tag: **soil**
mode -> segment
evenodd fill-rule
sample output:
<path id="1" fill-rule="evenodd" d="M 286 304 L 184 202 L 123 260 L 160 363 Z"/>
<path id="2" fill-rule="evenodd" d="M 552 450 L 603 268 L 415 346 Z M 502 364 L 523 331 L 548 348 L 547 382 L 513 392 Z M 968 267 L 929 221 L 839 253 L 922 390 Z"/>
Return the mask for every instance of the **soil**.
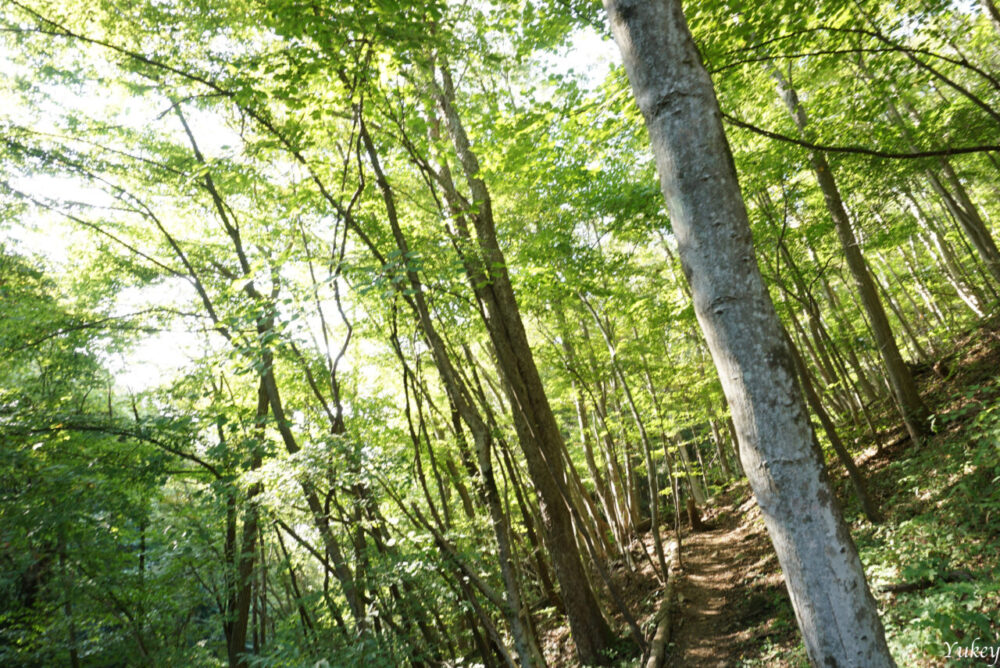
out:
<path id="1" fill-rule="evenodd" d="M 795 628 L 787 623 L 791 608 L 773 550 L 767 536 L 758 510 L 745 484 L 740 484 L 718 499 L 713 510 L 706 513 L 711 530 L 682 536 L 682 570 L 677 580 L 671 650 L 666 659 L 666 666 L 725 667 L 766 660 L 768 666 L 797 665 L 774 656 L 763 657 L 761 649 L 795 643 Z"/>

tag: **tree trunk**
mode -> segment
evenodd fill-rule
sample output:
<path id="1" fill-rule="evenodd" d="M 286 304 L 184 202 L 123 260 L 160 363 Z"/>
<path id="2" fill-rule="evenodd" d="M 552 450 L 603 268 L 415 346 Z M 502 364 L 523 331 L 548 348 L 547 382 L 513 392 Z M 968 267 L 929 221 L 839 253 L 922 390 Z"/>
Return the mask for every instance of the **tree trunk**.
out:
<path id="1" fill-rule="evenodd" d="M 937 304 L 935 299 L 923 278 L 921 271 L 902 247 L 897 247 L 897 252 L 914 282 L 914 286 L 923 304 L 924 308 L 945 331 L 950 333 L 950 328 L 942 311 Z M 898 285 L 905 286 L 904 280 L 889 266 L 889 270 L 893 275 Z M 912 236 L 908 241 L 912 245 L 913 241 Z M 928 322 L 928 329 L 933 327 Z"/>
<path id="2" fill-rule="evenodd" d="M 614 637 L 587 578 L 574 533 L 568 494 L 565 489 L 562 453 L 565 446 L 534 360 L 507 271 L 507 265 L 496 235 L 489 192 L 479 174 L 479 165 L 454 105 L 455 94 L 449 70 L 444 64 L 440 69 L 441 80 L 436 95 L 476 209 L 455 211 L 462 220 L 467 215 L 474 225 L 479 257 L 472 260 L 469 278 L 477 297 L 485 308 L 484 322 L 504 377 L 515 428 L 538 496 L 543 528 L 543 539 L 549 551 L 579 659 L 583 663 L 604 664 L 608 659 L 603 652 L 611 647 Z M 451 206 L 458 209 L 460 202 L 449 192 Z"/>
<path id="3" fill-rule="evenodd" d="M 927 252 L 936 260 L 941 272 L 959 298 L 977 318 L 982 318 L 985 313 L 983 305 L 985 301 L 973 285 L 968 282 L 947 240 L 933 226 L 928 219 L 918 217 L 918 221 L 921 225 L 922 229 L 919 237 Z"/>
<path id="4" fill-rule="evenodd" d="M 814 150 L 810 155 L 810 160 L 829 212 L 835 225 L 848 266 L 866 312 L 888 376 L 893 393 L 907 429 L 915 444 L 920 444 L 923 435 L 928 432 L 928 411 L 921 398 L 915 382 L 900 353 L 887 317 L 868 267 L 861 251 L 837 185 L 824 153 Z M 778 70 L 772 70 L 772 76 L 777 83 L 779 92 L 789 112 L 800 131 L 804 132 L 806 125 L 806 116 L 794 90 L 788 84 Z"/>
<path id="5" fill-rule="evenodd" d="M 740 455 L 738 434 L 735 427 L 731 414 L 727 413 L 725 417 L 727 429 L 729 433 L 734 456 L 742 476 L 746 478 L 746 475 Z M 729 410 L 728 401 L 724 398 L 723 410 Z"/>
<path id="6" fill-rule="evenodd" d="M 708 342 L 740 436 L 742 460 L 781 563 L 808 655 L 814 665 L 879 667 L 894 665 L 886 644 L 884 632 L 856 550 L 833 493 L 809 419 L 782 328 L 756 264 L 748 219 L 712 85 L 694 44 L 678 0 L 604 0 L 639 108 L 645 119 L 684 270 L 694 298 L 695 313 Z"/>
<path id="7" fill-rule="evenodd" d="M 79 641 L 73 609 L 73 579 L 68 566 L 65 526 L 60 522 L 57 533 L 57 548 L 63 599 L 63 613 L 65 617 L 67 630 L 67 643 L 69 663 L 72 668 L 80 668 L 81 664 L 78 645 Z"/>
<path id="8" fill-rule="evenodd" d="M 724 479 L 727 484 L 733 477 L 729 464 L 727 456 L 723 447 L 723 439 L 717 421 L 712 418 L 710 425 L 712 432 L 712 439 L 715 446 L 716 452 Z"/>
<path id="9" fill-rule="evenodd" d="M 853 345 L 844 346 L 846 359 L 855 373 L 858 386 L 865 396 L 866 403 L 870 404 L 881 399 L 880 394 L 876 390 L 870 379 L 867 371 L 858 358 Z M 819 282 L 830 304 L 830 310 L 841 332 L 847 335 L 850 340 L 854 340 L 856 336 L 853 326 L 843 313 L 841 302 L 834 291 L 825 272 L 820 273 Z M 806 240 L 806 247 L 813 262 L 819 264 L 819 259 L 814 249 Z"/>
<path id="10" fill-rule="evenodd" d="M 688 449 L 689 442 L 682 440 L 682 436 L 678 436 L 676 442 L 681 464 L 685 474 L 685 479 L 692 494 L 696 502 L 700 505 L 704 505 L 706 501 L 706 493 L 702 488 L 698 478 L 692 470 L 690 452 Z"/>
<path id="11" fill-rule="evenodd" d="M 824 408 L 815 390 L 808 370 L 800 354 L 788 338 L 789 348 L 796 366 L 805 398 L 820 422 L 837 456 L 847 471 L 859 502 L 867 518 L 873 523 L 879 523 L 881 519 L 878 509 L 874 506 L 867 492 L 867 486 L 863 475 L 858 468 L 840 438 L 835 425 Z"/>
<path id="12" fill-rule="evenodd" d="M 262 491 L 262 483 L 256 483 L 248 490 L 243 525 L 241 546 L 235 557 L 235 563 L 230 565 L 236 572 L 235 587 L 232 600 L 234 608 L 228 612 L 233 618 L 227 645 L 229 665 L 234 668 L 243 668 L 249 664 L 245 648 L 248 632 L 253 590 L 254 566 L 259 531 L 256 498 Z M 258 390 L 258 403 L 256 411 L 256 442 L 251 444 L 250 467 L 251 471 L 259 469 L 262 463 L 261 452 L 263 447 L 264 425 L 268 412 L 269 400 L 262 380 Z"/>
<path id="13" fill-rule="evenodd" d="M 1000 34 L 1000 11 L 993 0 L 981 0 L 985 12 L 989 17 L 998 34 Z"/>
<path id="14" fill-rule="evenodd" d="M 307 645 L 311 645 L 316 639 L 315 627 L 307 609 L 303 602 L 303 598 L 294 566 L 286 547 L 279 528 L 275 525 L 274 530 L 283 559 L 287 567 L 289 579 L 288 584 L 294 599 L 293 603 L 298 613 L 302 626 L 303 636 Z"/>
<path id="15" fill-rule="evenodd" d="M 901 305 L 894 300 L 888 288 L 888 282 L 879 276 L 873 264 L 871 271 L 873 279 L 877 287 L 883 293 L 885 301 L 895 315 L 914 353 L 915 361 L 920 362 L 926 362 L 930 357 L 918 339 L 917 335 L 902 309 Z"/>

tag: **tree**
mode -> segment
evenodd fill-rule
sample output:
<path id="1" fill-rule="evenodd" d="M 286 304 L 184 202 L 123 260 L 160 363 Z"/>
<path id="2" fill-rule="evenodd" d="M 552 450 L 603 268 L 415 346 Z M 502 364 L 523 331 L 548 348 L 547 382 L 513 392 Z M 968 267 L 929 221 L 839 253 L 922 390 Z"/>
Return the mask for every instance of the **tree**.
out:
<path id="1" fill-rule="evenodd" d="M 826 155 L 819 150 L 810 153 L 810 161 L 825 202 L 836 229 L 847 263 L 878 346 L 894 396 L 907 429 L 914 443 L 918 443 L 929 430 L 928 411 L 920 396 L 913 376 L 903 360 L 867 263 L 863 255 Z M 772 69 L 771 74 L 776 82 L 779 93 L 799 132 L 805 136 L 807 124 L 806 113 L 796 93 L 779 70 Z"/>
<path id="2" fill-rule="evenodd" d="M 819 476 L 794 379 L 824 428 L 815 438 L 847 465 L 861 495 L 864 470 L 849 469 L 858 448 L 897 430 L 888 379 L 808 155 L 825 155 L 878 296 L 916 378 L 998 299 L 981 234 L 997 216 L 995 132 L 1000 86 L 990 69 L 996 34 L 978 2 L 818 0 L 795 12 L 714 0 L 690 1 L 688 19 L 713 78 L 747 205 L 742 212 L 730 190 L 714 198 L 754 233 L 762 276 L 755 278 L 744 228 L 729 290 L 707 310 L 704 280 L 694 307 L 684 272 L 719 278 L 690 257 L 706 247 L 656 190 L 654 158 L 624 70 L 612 64 L 602 81 L 575 66 L 603 26 L 599 5 L 577 0 L 394 1 L 180 0 L 117 2 L 9 0 L 1 6 L 0 234 L 25 239 L 32 252 L 0 265 L 0 435 L 1 518 L 0 663 L 310 665 L 322 659 L 339 666 L 546 665 L 554 630 L 567 628 L 579 661 L 606 662 L 647 645 L 636 613 L 657 602 L 621 596 L 658 587 L 672 551 L 661 511 L 672 504 L 675 530 L 687 494 L 701 505 L 744 487 L 727 461 L 739 439 L 725 403 L 742 368 L 758 369 L 748 401 L 732 405 L 745 439 L 778 433 L 777 421 L 747 423 L 752 410 L 788 411 L 797 437 L 748 449 L 755 485 L 774 479 L 797 500 L 830 493 L 821 479 L 809 488 L 784 454 L 806 452 L 806 468 Z M 717 322 L 729 311 L 762 318 L 765 364 L 746 360 L 760 347 L 742 337 L 723 388 L 711 355 L 736 336 Z M 786 73 L 811 114 L 805 137 L 774 95 L 771 67 Z M 761 278 L 800 358 L 776 349 Z M 794 557 L 806 527 L 784 523 L 783 555 Z M 716 325 L 712 351 L 696 328 L 707 313 Z M 768 496 L 771 517 L 788 520 L 788 499 Z M 748 303 L 734 297 L 741 286 L 759 290 Z M 636 649 L 616 643 L 627 627 Z M 684 199 L 702 212 L 709 198 Z"/>
<path id="3" fill-rule="evenodd" d="M 740 438 L 741 458 L 779 558 L 810 660 L 816 665 L 861 666 L 893 666 L 879 616 L 861 564 L 830 485 L 781 326 L 757 268 L 748 220 L 730 151 L 722 126 L 713 86 L 688 29 L 679 1 L 605 0 L 605 5 L 637 103 L 648 129 L 685 275 L 690 284 L 696 313 L 720 375 Z"/>

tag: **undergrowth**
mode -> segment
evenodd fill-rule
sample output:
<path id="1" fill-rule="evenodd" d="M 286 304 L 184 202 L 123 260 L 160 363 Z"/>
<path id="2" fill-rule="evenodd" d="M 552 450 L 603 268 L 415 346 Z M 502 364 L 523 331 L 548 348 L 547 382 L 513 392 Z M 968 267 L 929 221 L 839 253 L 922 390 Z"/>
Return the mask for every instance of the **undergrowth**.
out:
<path id="1" fill-rule="evenodd" d="M 867 476 L 870 494 L 879 501 L 885 521 L 874 526 L 863 518 L 846 481 L 835 467 L 833 472 L 872 591 L 877 598 L 890 649 L 899 666 L 1000 665 L 1000 375 L 997 371 L 999 355 L 990 352 L 967 373 L 924 391 L 938 409 L 932 420 L 935 433 L 920 446 L 907 445 L 858 462 Z M 739 659 L 738 666 L 809 666 L 788 598 L 774 601 L 765 620 L 750 614 L 742 620 L 755 636 L 754 646 Z M 745 595 L 749 601 L 759 594 L 749 591 Z"/>
<path id="2" fill-rule="evenodd" d="M 910 583 L 921 587 L 915 591 L 878 594 L 891 651 L 901 665 L 935 665 L 955 658 L 958 647 L 993 647 L 1000 653 L 1000 394 L 995 385 L 965 387 L 948 409 L 935 417 L 942 433 L 920 448 L 909 448 L 874 479 L 879 485 L 889 482 L 894 487 L 883 502 L 887 517 L 882 526 L 856 525 L 854 535 L 871 584 L 876 591 L 888 584 Z M 997 658 L 995 653 L 984 660 L 987 665 Z"/>

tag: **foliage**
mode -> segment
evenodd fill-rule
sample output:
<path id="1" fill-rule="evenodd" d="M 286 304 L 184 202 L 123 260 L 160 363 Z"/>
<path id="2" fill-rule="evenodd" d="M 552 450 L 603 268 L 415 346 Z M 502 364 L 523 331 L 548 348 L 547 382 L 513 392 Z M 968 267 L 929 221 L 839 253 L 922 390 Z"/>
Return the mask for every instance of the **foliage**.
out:
<path id="1" fill-rule="evenodd" d="M 514 646 L 518 616 L 547 632 L 566 621 L 560 609 L 543 499 L 526 458 L 513 380 L 499 365 L 497 330 L 485 302 L 509 275 L 522 323 L 550 405 L 564 440 L 575 526 L 594 543 L 583 561 L 622 567 L 639 579 L 628 547 L 655 499 L 664 530 L 682 496 L 709 497 L 740 475 L 725 399 L 699 330 L 639 115 L 618 62 L 596 83 L 583 71 L 604 23 L 594 2 L 445 3 L 188 0 L 113 2 L 8 2 L 0 12 L 2 36 L 0 222 L 0 663 L 24 665 L 383 665 L 497 662 Z M 929 367 L 998 301 L 998 287 L 956 216 L 997 220 L 996 159 L 986 151 L 891 160 L 887 155 L 995 144 L 998 52 L 989 21 L 968 7 L 943 3 L 766 2 L 757 7 L 707 0 L 684 5 L 725 114 L 762 267 L 775 303 L 843 437 L 858 444 L 882 437 L 898 421 L 870 335 L 802 142 L 826 147 L 865 254 L 913 364 Z M 883 528 L 862 527 L 859 542 L 874 578 L 934 579 L 959 566 L 975 574 L 972 582 L 945 582 L 897 601 L 885 617 L 895 654 L 907 660 L 963 633 L 989 633 L 996 578 L 1000 414 L 986 382 L 963 405 L 935 417 L 939 430 L 964 430 L 896 463 L 900 515 Z M 787 75 L 808 109 L 811 124 L 801 137 L 773 88 L 771 65 Z M 601 606 L 624 637 L 626 618 L 601 588 Z M 512 577 L 496 557 L 504 539 L 510 542 Z M 489 209 L 499 250 L 489 246 L 482 223 Z M 915 494 L 942 507 L 906 510 Z M 627 662 L 636 648 L 622 644 L 613 660 Z M 489 478 L 495 480 L 498 513 L 489 509 Z M 507 606 L 516 592 L 525 608 L 513 616 Z"/>

